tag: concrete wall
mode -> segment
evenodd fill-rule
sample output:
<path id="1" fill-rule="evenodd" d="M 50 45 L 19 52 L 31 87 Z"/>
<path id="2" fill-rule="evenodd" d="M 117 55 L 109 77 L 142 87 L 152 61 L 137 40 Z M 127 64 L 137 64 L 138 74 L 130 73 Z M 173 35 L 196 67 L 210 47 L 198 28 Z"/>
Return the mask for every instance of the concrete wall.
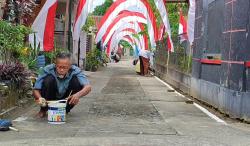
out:
<path id="1" fill-rule="evenodd" d="M 212 106 L 222 112 L 228 115 L 233 118 L 237 118 L 242 119 L 246 121 L 250 121 L 250 92 L 242 92 L 229 89 L 215 83 L 201 79 L 199 79 L 195 78 L 190 75 L 181 72 L 173 68 L 168 68 L 168 75 L 167 72 L 167 66 L 161 65 L 156 63 L 155 66 L 156 71 L 156 75 L 176 88 L 193 97 L 207 104 Z"/>
<path id="2" fill-rule="evenodd" d="M 162 79 L 166 81 L 170 84 L 186 93 L 190 94 L 191 80 L 191 76 L 175 69 L 176 68 L 171 68 L 171 67 L 167 69 L 167 67 L 163 65 L 157 64 L 155 66 L 156 75 Z M 168 69 L 168 74 L 167 72 Z"/>
<path id="3" fill-rule="evenodd" d="M 196 11 L 195 36 L 193 56 L 194 57 L 193 64 L 192 75 L 193 77 L 218 84 L 226 88 L 237 91 L 250 91 L 250 86 L 245 86 L 250 84 L 246 82 L 244 62 L 249 61 L 250 57 L 249 29 L 250 21 L 250 1 L 248 0 L 233 1 L 229 0 L 197 0 Z M 199 59 L 204 59 L 205 54 L 217 54 L 221 56 L 222 64 L 220 65 L 207 65 L 199 63 Z"/>
<path id="4" fill-rule="evenodd" d="M 220 111 L 224 113 L 229 115 L 230 117 L 235 118 L 244 119 L 242 120 L 250 121 L 250 105 L 249 107 L 250 101 L 250 92 L 241 92 L 229 89 L 214 83 L 210 82 L 200 79 L 195 78 L 191 78 L 191 90 L 190 95 L 197 98 L 202 101 L 207 103 L 207 104 L 211 105 L 216 108 Z"/>
<path id="5" fill-rule="evenodd" d="M 166 71 L 167 65 L 160 65 L 162 59 L 156 62 L 157 75 L 169 83 L 196 98 L 216 108 L 222 112 L 229 115 L 234 118 L 239 118 L 250 122 L 250 79 L 249 68 L 245 67 L 244 63 L 250 61 L 250 38 L 249 34 L 250 26 L 250 0 L 239 0 L 235 1 L 229 0 L 196 0 L 196 9 L 195 36 L 193 53 L 192 72 L 189 76 L 173 68 L 169 68 L 168 75 Z M 218 54 L 222 63 L 221 65 L 201 63 L 200 59 L 205 59 L 206 54 Z M 164 57 L 163 53 L 159 56 L 155 56 L 160 58 Z"/>

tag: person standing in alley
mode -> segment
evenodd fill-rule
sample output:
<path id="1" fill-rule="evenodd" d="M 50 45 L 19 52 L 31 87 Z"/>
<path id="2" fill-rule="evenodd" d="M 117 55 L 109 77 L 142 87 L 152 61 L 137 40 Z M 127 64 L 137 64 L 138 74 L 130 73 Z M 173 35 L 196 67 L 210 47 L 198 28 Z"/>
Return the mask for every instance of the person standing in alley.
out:
<path id="1" fill-rule="evenodd" d="M 79 101 L 80 97 L 85 96 L 90 93 L 91 89 L 90 83 L 86 77 L 78 67 L 74 65 L 72 65 L 71 58 L 70 54 L 66 53 L 59 53 L 56 57 L 55 64 L 52 64 L 47 66 L 43 69 L 43 73 L 39 76 L 34 86 L 33 93 L 35 100 L 41 107 L 41 108 L 38 114 L 39 117 L 45 117 L 48 109 L 47 101 L 50 101 L 66 99 L 71 93 L 71 95 L 67 100 L 66 113 L 69 113 L 72 108 L 79 103 Z"/>
<path id="2" fill-rule="evenodd" d="M 143 49 L 139 50 L 139 54 L 140 66 L 140 74 L 143 76 L 148 76 L 149 74 L 150 58 L 150 51 L 146 50 L 141 50 Z"/>

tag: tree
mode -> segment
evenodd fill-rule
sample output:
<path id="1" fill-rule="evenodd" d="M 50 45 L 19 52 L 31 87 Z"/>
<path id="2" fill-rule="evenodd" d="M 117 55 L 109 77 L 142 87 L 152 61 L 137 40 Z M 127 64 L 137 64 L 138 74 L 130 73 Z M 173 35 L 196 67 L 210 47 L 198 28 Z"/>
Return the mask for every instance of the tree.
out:
<path id="1" fill-rule="evenodd" d="M 102 16 L 105 14 L 109 7 L 113 4 L 113 0 L 105 0 L 104 4 L 96 7 L 93 13 L 93 15 Z"/>
<path id="2" fill-rule="evenodd" d="M 93 27 L 95 24 L 95 22 L 92 16 L 90 14 L 87 18 L 85 25 L 82 27 L 82 30 L 86 32 L 89 32 L 90 27 Z"/>
<path id="3" fill-rule="evenodd" d="M 119 44 L 123 46 L 125 48 L 132 49 L 132 47 L 127 41 L 123 40 L 121 40 Z"/>
<path id="4" fill-rule="evenodd" d="M 187 15 L 188 8 L 188 4 L 184 3 L 186 4 L 169 3 L 166 4 L 166 5 L 169 16 L 170 25 L 171 25 L 172 36 L 174 37 L 178 37 L 179 21 L 179 8 L 181 8 L 183 12 L 184 15 Z"/>

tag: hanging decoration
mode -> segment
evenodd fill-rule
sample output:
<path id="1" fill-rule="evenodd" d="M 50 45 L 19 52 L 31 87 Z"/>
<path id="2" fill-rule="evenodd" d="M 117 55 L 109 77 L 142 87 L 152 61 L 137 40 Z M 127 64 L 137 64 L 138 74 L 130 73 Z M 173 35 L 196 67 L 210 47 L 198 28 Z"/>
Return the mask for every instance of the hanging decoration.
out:
<path id="1" fill-rule="evenodd" d="M 166 9 L 164 0 L 154 0 L 155 3 L 158 10 L 160 14 L 162 19 L 165 26 L 166 31 L 168 35 L 169 47 L 171 47 L 170 50 L 172 52 L 174 52 L 174 47 L 171 37 L 171 29 L 168 17 L 168 14 Z"/>
<path id="2" fill-rule="evenodd" d="M 179 18 L 180 16 L 179 23 L 179 29 L 178 34 L 180 39 L 180 43 L 185 42 L 183 41 L 188 40 L 187 31 L 187 23 L 184 16 L 183 17 L 182 11 L 180 8 L 180 14 Z"/>
<path id="3" fill-rule="evenodd" d="M 125 10 L 142 13 L 145 17 L 147 19 L 148 31 L 150 37 L 150 41 L 152 46 L 156 46 L 156 41 L 158 36 L 158 32 L 157 28 L 156 19 L 154 15 L 153 11 L 148 2 L 149 1 L 141 0 L 136 1 L 132 0 L 118 0 L 113 3 L 113 4 L 109 9 L 105 15 L 103 17 L 100 24 L 96 38 L 96 42 L 99 42 L 102 38 L 104 35 L 106 31 L 109 26 L 120 13 Z"/>
<path id="4" fill-rule="evenodd" d="M 40 44 L 40 50 L 43 51 L 52 51 L 54 48 L 54 37 L 55 19 L 57 4 L 57 0 L 47 0 L 43 7 L 36 18 L 33 24 L 32 25 L 32 30 L 33 30 L 35 34 L 35 38 L 33 33 L 29 37 L 29 43 L 32 45 L 36 44 L 37 46 L 33 46 L 33 47 L 37 47 Z"/>

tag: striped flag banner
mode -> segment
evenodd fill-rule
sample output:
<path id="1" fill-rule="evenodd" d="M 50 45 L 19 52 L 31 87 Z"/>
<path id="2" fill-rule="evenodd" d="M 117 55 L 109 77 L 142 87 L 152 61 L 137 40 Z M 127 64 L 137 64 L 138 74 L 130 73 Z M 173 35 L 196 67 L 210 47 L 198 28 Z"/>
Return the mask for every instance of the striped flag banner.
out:
<path id="1" fill-rule="evenodd" d="M 80 59 L 84 59 L 86 56 L 86 48 L 81 48 L 80 47 L 80 52 L 79 52 L 78 53 L 79 43 L 80 37 L 82 32 L 82 28 L 85 24 L 88 14 L 88 12 L 89 0 L 79 0 L 77 9 L 75 17 L 75 20 L 73 26 L 73 58 L 74 62 L 77 62 L 78 55 L 80 53 L 80 55 Z"/>
<path id="2" fill-rule="evenodd" d="M 185 42 L 183 41 L 188 40 L 187 31 L 187 23 L 184 16 L 183 15 L 181 10 L 180 11 L 179 27 L 179 31 L 178 34 L 180 38 L 180 43 Z"/>
<path id="3" fill-rule="evenodd" d="M 187 28 L 188 38 L 191 45 L 193 44 L 194 38 L 194 34 L 195 18 L 195 0 L 189 0 L 189 6 L 188 17 Z"/>
<path id="4" fill-rule="evenodd" d="M 166 31 L 168 35 L 169 41 L 168 39 L 171 48 L 170 51 L 173 52 L 174 52 L 174 48 L 173 43 L 171 37 L 171 30 L 169 21 L 168 16 L 167 10 L 166 9 L 164 0 L 154 0 L 155 3 L 158 10 L 160 14 L 166 29 Z"/>
<path id="5" fill-rule="evenodd" d="M 57 4 L 57 0 L 47 0 L 39 13 L 31 27 L 34 32 L 36 37 L 35 38 L 33 33 L 29 37 L 29 42 L 33 47 L 37 47 L 40 43 L 40 51 L 53 51 L 54 47 L 54 37 L 55 19 Z M 35 42 L 37 46 L 34 46 Z"/>

